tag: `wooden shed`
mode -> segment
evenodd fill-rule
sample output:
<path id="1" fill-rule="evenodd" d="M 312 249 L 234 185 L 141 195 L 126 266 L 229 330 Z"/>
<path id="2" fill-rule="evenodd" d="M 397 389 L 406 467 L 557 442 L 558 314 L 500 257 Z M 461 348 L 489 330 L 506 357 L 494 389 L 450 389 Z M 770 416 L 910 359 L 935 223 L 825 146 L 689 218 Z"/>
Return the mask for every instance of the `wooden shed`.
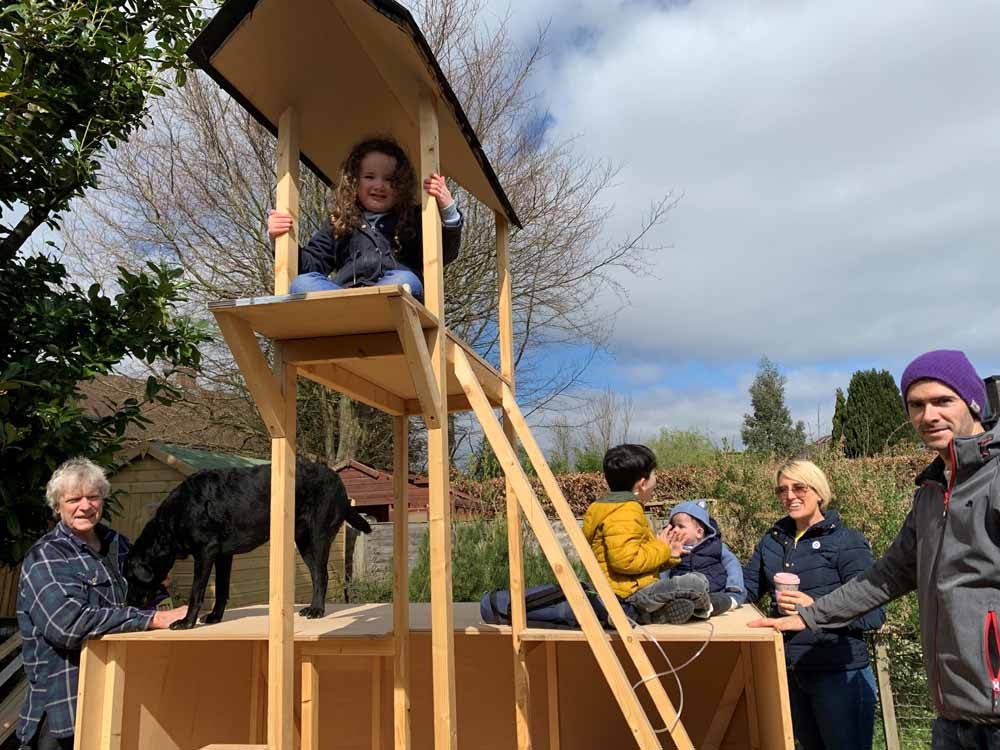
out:
<path id="1" fill-rule="evenodd" d="M 121 468 L 109 477 L 112 491 L 119 492 L 120 507 L 115 515 L 107 520 L 108 524 L 131 539 L 136 538 L 164 499 L 184 479 L 199 470 L 213 468 L 246 467 L 271 463 L 266 460 L 190 448 L 158 442 L 152 442 L 129 450 L 121 456 Z M 268 574 L 269 544 L 264 544 L 252 552 L 234 557 L 229 607 L 266 603 L 268 599 Z M 346 533 L 342 531 L 337 537 L 332 548 L 328 567 L 331 593 L 342 590 L 345 577 L 345 547 Z M 175 563 L 168 589 L 175 600 L 185 601 L 191 588 L 193 573 L 193 560 L 189 558 Z M 311 580 L 308 570 L 300 557 L 296 554 L 295 587 L 295 602 L 307 602 L 311 595 Z M 207 587 L 203 610 L 208 611 L 214 603 L 214 576 Z"/>
<path id="2" fill-rule="evenodd" d="M 372 467 L 360 462 L 348 459 L 332 465 L 342 479 L 352 503 L 377 522 L 393 521 L 392 508 L 394 501 L 393 474 Z M 410 521 L 427 521 L 429 497 L 428 480 L 426 476 L 410 474 L 408 478 L 407 497 Z M 474 513 L 479 504 L 469 495 L 451 487 L 450 492 L 453 512 L 459 517 L 466 517 Z"/>

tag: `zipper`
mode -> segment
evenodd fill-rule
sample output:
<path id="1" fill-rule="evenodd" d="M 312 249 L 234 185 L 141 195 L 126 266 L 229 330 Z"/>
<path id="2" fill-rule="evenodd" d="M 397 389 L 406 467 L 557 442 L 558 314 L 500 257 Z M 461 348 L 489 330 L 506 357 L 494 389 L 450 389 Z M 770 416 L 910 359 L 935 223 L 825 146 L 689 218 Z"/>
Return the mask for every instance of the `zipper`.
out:
<path id="1" fill-rule="evenodd" d="M 952 492 L 957 474 L 957 464 L 954 440 L 949 445 L 951 469 L 947 485 L 944 490 L 941 531 L 930 577 L 932 581 L 937 580 L 937 571 L 946 531 L 948 511 Z M 939 632 L 939 617 L 940 605 L 936 602 L 934 624 L 934 645 L 933 649 L 934 660 L 935 689 L 940 709 L 944 707 L 944 698 L 941 685 L 939 651 L 937 647 Z"/>
<path id="2" fill-rule="evenodd" d="M 996 713 L 1000 704 L 1000 663 L 994 670 L 991 654 L 991 644 L 998 655 L 998 662 L 1000 662 L 1000 629 L 995 610 L 989 610 L 986 616 L 984 632 L 984 659 L 992 690 L 992 711 Z"/>

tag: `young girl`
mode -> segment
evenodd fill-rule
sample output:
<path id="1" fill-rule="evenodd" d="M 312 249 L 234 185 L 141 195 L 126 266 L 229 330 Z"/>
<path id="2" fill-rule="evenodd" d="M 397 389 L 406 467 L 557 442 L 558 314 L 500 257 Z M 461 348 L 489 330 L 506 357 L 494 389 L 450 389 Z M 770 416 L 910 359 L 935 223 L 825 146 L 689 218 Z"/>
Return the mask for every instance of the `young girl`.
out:
<path id="1" fill-rule="evenodd" d="M 420 206 L 415 202 L 413 168 L 402 148 L 392 139 L 368 139 L 354 147 L 344 162 L 333 198 L 329 225 L 315 233 L 307 245 L 299 249 L 299 275 L 291 282 L 290 293 L 332 290 L 351 287 L 407 283 L 413 296 L 423 300 L 423 262 Z M 424 190 L 436 200 L 443 225 L 443 260 L 446 265 L 458 256 L 463 219 L 443 177 L 433 173 L 423 181 Z M 268 234 L 273 239 L 288 232 L 292 223 L 290 214 L 271 210 L 268 217 Z"/>

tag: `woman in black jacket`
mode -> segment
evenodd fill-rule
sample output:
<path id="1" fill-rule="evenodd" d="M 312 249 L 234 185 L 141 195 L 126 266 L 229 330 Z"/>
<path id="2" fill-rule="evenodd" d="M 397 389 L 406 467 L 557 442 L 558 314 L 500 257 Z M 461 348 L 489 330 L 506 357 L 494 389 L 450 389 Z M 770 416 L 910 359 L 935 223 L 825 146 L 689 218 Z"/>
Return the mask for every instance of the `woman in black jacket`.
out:
<path id="1" fill-rule="evenodd" d="M 748 602 L 756 603 L 766 594 L 770 594 L 770 616 L 793 613 L 797 605 L 805 606 L 868 569 L 874 562 L 869 545 L 859 532 L 842 524 L 838 512 L 826 509 L 832 494 L 826 475 L 811 461 L 796 460 L 785 463 L 775 473 L 775 495 L 787 512 L 758 543 L 744 573 Z M 884 611 L 877 609 L 854 621 L 849 627 L 836 631 L 815 633 L 807 631 L 785 634 L 785 649 L 791 709 L 796 740 L 804 750 L 870 750 L 874 726 L 875 684 L 862 632 L 879 628 L 885 621 Z M 799 578 L 799 590 L 775 592 L 774 576 L 779 573 L 793 574 Z"/>

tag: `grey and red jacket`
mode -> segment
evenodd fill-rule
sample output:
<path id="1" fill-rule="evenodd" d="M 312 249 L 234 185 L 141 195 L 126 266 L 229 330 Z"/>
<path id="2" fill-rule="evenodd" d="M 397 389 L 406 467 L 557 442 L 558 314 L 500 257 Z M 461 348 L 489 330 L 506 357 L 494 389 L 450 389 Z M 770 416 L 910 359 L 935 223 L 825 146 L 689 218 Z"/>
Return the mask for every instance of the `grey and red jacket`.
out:
<path id="1" fill-rule="evenodd" d="M 871 609 L 916 590 L 918 600 L 923 655 L 931 693 L 938 714 L 945 719 L 1000 724 L 1000 478 L 1000 441 L 995 427 L 980 435 L 955 439 L 950 449 L 955 469 L 947 478 L 943 459 L 938 458 L 918 476 L 912 508 L 886 554 L 867 572 L 799 611 L 810 629 L 838 627 Z"/>

